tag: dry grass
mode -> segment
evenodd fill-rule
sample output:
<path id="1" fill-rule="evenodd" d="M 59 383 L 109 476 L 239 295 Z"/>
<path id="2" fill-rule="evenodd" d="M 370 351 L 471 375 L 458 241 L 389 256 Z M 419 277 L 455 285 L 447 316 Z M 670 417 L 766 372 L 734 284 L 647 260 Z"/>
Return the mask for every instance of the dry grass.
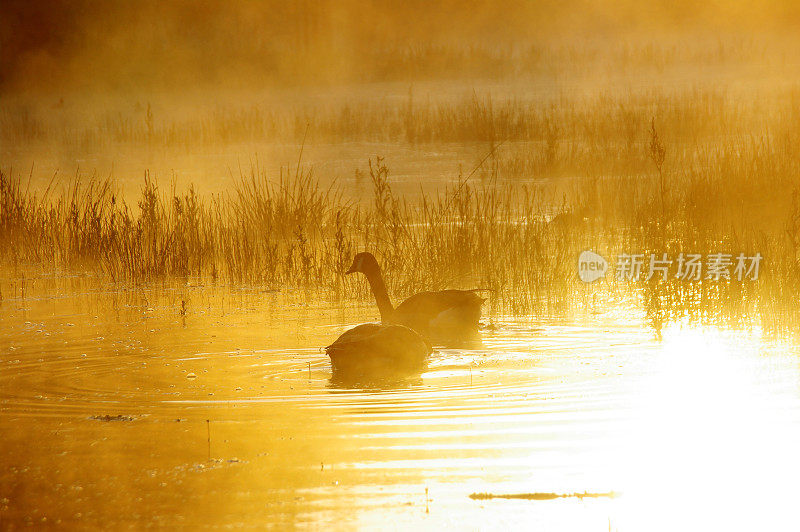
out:
<path id="1" fill-rule="evenodd" d="M 207 278 L 216 282 L 309 290 L 331 297 L 367 297 L 364 284 L 342 275 L 355 251 L 373 250 L 389 274 L 390 290 L 399 297 L 420 290 L 451 286 L 490 288 L 492 310 L 519 314 L 556 313 L 595 308 L 596 301 L 638 297 L 655 328 L 683 317 L 738 324 L 756 315 L 767 329 L 786 330 L 800 322 L 795 303 L 800 291 L 800 202 L 797 181 L 800 170 L 800 93 L 795 85 L 765 85 L 739 92 L 722 89 L 660 90 L 654 84 L 643 90 L 562 94 L 546 98 L 524 99 L 473 92 L 462 98 L 421 98 L 412 87 L 404 98 L 218 109 L 181 118 L 170 117 L 160 106 L 140 105 L 128 113 L 70 117 L 74 110 L 37 111 L 22 105 L 6 104 L 0 112 L 2 140 L 17 148 L 37 144 L 103 151 L 125 144 L 192 148 L 267 139 L 323 141 L 378 140 L 399 144 L 472 144 L 492 154 L 473 175 L 463 175 L 443 193 L 399 197 L 393 190 L 388 165 L 380 159 L 369 162 L 373 198 L 360 202 L 346 201 L 341 188 L 323 186 L 310 169 L 286 169 L 274 177 L 255 166 L 239 175 L 231 192 L 219 197 L 189 190 L 163 189 L 147 176 L 135 205 L 122 201 L 111 180 L 73 180 L 68 188 L 29 189 L 15 172 L 0 172 L 0 240 L 3 265 L 19 269 L 38 267 L 93 273 L 126 284 L 165 279 Z M 761 253 L 765 258 L 760 281 L 606 283 L 587 287 L 576 279 L 576 258 L 583 249 L 594 249 L 613 261 L 617 253 Z M 667 69 L 687 63 L 686 50 L 641 49 L 604 55 L 596 68 Z M 765 58 L 753 49 L 720 50 L 694 59 L 699 66 Z M 560 50 L 574 71 L 599 58 L 588 51 Z M 543 68 L 553 60 L 532 50 L 508 56 L 508 64 L 521 65 L 526 57 Z M 448 56 L 442 49 L 412 52 Z"/>
<path id="2" fill-rule="evenodd" d="M 771 135 L 733 139 L 716 149 L 703 148 L 689 158 L 682 156 L 654 129 L 641 141 L 641 159 L 651 161 L 647 175 L 608 177 L 593 174 L 576 181 L 560 202 L 543 186 L 516 183 L 498 176 L 498 165 L 486 162 L 492 173 L 486 181 L 462 176 L 459 183 L 437 196 L 398 197 L 393 193 L 387 166 L 382 159 L 369 162 L 374 195 L 371 202 L 354 203 L 344 200 L 338 187 L 323 188 L 310 170 L 283 171 L 274 180 L 255 167 L 238 178 L 233 194 L 205 198 L 193 190 L 164 192 L 146 176 L 136 207 L 117 200 L 111 181 L 76 181 L 65 191 L 28 192 L 16 176 L 0 173 L 0 240 L 5 264 L 18 268 L 43 265 L 103 275 L 117 281 L 139 283 L 168 278 L 207 278 L 218 282 L 311 290 L 331 297 L 366 296 L 364 285 L 342 275 L 355 251 L 374 250 L 389 274 L 390 289 L 398 296 L 420 290 L 453 286 L 491 288 L 493 310 L 521 314 L 561 313 L 580 307 L 591 308 L 597 298 L 639 297 L 654 327 L 683 317 L 743 324 L 757 314 L 768 329 L 797 321 L 796 300 L 800 287 L 797 246 L 800 242 L 800 209 L 796 181 L 800 166 L 800 129 L 788 130 L 780 143 Z M 766 258 L 759 281 L 732 281 L 608 283 L 586 287 L 576 279 L 576 256 L 584 249 L 594 249 L 612 260 L 618 253 L 761 253 Z"/>

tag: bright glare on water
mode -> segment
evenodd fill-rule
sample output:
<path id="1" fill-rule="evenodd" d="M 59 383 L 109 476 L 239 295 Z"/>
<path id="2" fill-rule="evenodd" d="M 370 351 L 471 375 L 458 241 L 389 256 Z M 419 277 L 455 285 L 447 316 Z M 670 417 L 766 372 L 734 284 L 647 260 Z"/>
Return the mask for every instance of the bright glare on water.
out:
<path id="1" fill-rule="evenodd" d="M 301 528 L 527 529 L 577 531 L 598 530 L 793 530 L 800 525 L 794 506 L 800 495 L 800 386 L 797 345 L 761 340 L 757 331 L 739 332 L 683 325 L 666 329 L 660 343 L 635 314 L 536 322 L 497 318 L 475 349 L 438 349 L 424 374 L 398 382 L 352 383 L 333 381 L 328 358 L 321 349 L 351 325 L 374 319 L 372 307 L 340 307 L 267 293 L 195 287 L 183 315 L 179 314 L 181 296 L 87 289 L 78 284 L 56 297 L 6 296 L 0 305 L 0 444 L 4 458 L 0 478 L 0 522 L 96 528 L 186 527 Z M 585 492 L 616 496 L 544 499 L 470 498 L 470 494 L 581 494 Z"/>

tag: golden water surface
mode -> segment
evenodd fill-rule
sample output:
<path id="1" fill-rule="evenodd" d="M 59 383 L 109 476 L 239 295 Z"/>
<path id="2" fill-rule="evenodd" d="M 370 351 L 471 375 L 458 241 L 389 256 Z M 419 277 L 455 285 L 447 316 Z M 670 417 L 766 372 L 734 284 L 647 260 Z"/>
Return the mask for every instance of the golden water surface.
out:
<path id="1" fill-rule="evenodd" d="M 159 527 L 218 528 L 508 529 L 561 530 L 792 530 L 800 525 L 795 507 L 800 491 L 800 360 L 794 344 L 761 340 L 757 331 L 739 332 L 685 325 L 668 327 L 659 343 L 634 313 L 616 311 L 583 319 L 527 321 L 495 316 L 477 349 L 437 349 L 423 375 L 393 382 L 349 383 L 332 380 L 330 363 L 321 349 L 352 325 L 375 318 L 372 306 L 336 305 L 295 294 L 201 286 L 128 291 L 84 281 L 62 282 L 57 292 L 32 279 L 5 284 L 0 309 L 0 529 L 18 529 L 26 525 L 107 529 Z M 615 497 L 545 499 L 472 499 L 470 494 L 573 494 L 614 492 Z"/>

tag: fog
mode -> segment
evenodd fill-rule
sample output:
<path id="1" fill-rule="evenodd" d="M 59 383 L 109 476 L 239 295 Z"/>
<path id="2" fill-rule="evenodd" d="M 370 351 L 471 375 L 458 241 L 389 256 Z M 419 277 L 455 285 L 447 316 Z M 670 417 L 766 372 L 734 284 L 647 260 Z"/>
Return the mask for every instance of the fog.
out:
<path id="1" fill-rule="evenodd" d="M 800 6 L 789 0 L 774 0 L 757 4 L 742 1 L 697 3 L 692 1 L 614 2 L 603 0 L 523 2 L 449 1 L 432 6 L 422 1 L 365 2 L 307 1 L 172 2 L 70 1 L 37 2 L 5 0 L 0 19 L 0 87 L 5 93 L 132 92 L 140 89 L 174 91 L 205 87 L 216 90 L 250 87 L 325 85 L 367 81 L 410 80 L 433 76 L 451 77 L 497 75 L 490 53 L 498 48 L 520 49 L 557 43 L 578 48 L 596 40 L 613 46 L 629 40 L 652 40 L 656 34 L 674 38 L 693 32 L 693 39 L 714 39 L 789 31 L 800 21 Z"/>

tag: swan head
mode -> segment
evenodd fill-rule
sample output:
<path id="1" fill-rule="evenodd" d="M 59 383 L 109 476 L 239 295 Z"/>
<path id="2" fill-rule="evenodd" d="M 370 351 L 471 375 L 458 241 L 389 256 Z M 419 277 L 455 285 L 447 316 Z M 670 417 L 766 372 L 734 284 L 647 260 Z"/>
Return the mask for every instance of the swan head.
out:
<path id="1" fill-rule="evenodd" d="M 371 253 L 367 252 L 361 252 L 354 256 L 352 264 L 345 274 L 358 273 L 356 272 L 366 273 L 375 271 L 379 269 L 377 261 Z"/>

